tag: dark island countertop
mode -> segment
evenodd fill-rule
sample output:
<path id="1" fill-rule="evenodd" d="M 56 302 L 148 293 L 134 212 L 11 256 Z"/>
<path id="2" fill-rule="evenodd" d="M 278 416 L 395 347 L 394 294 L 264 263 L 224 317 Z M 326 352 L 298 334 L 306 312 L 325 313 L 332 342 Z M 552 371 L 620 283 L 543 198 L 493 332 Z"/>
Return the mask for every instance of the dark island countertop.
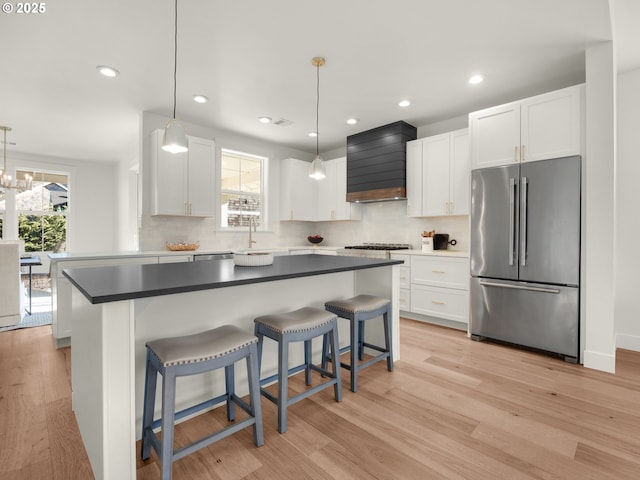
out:
<path id="1" fill-rule="evenodd" d="M 252 267 L 235 266 L 233 259 L 178 263 L 106 266 L 98 267 L 64 269 L 63 273 L 71 282 L 92 304 L 96 304 L 234 286 L 372 268 L 401 264 L 403 260 L 376 259 L 346 256 L 308 255 L 295 255 L 291 256 L 275 256 L 273 265 Z"/>

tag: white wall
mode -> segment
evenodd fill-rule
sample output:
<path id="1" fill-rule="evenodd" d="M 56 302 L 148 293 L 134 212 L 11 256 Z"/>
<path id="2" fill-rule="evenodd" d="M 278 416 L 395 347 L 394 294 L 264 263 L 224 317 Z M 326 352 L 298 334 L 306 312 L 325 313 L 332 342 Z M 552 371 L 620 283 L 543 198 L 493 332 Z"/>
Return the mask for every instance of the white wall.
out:
<path id="1" fill-rule="evenodd" d="M 584 366 L 610 372 L 615 372 L 614 302 L 615 281 L 614 272 L 614 249 L 605 245 L 602 236 L 615 231 L 614 175 L 615 169 L 615 140 L 616 136 L 615 113 L 615 61 L 612 42 L 606 42 L 586 50 L 586 165 L 584 173 L 585 193 L 583 198 L 585 247 L 583 252 L 582 293 L 584 324 Z"/>
<path id="2" fill-rule="evenodd" d="M 70 217 L 68 250 L 75 253 L 88 252 L 113 251 L 117 249 L 117 238 L 119 226 L 119 220 L 117 216 L 117 207 L 118 203 L 116 183 L 117 163 L 101 163 L 88 161 L 82 163 L 78 163 L 70 184 L 71 193 L 70 206 L 72 210 Z"/>
<path id="3" fill-rule="evenodd" d="M 116 206 L 118 202 L 116 183 L 117 163 L 111 163 L 63 159 L 32 155 L 15 154 L 8 161 L 8 170 L 12 172 L 19 169 L 48 171 L 69 173 L 70 189 L 68 227 L 67 250 L 74 252 L 87 252 L 112 251 L 116 249 L 116 240 L 118 233 L 118 226 Z M 18 235 L 14 196 L 12 191 L 8 196 L 5 231 L 5 239 L 17 239 Z M 48 258 L 41 258 L 43 266 L 34 268 L 33 273 L 49 273 Z"/>
<path id="4" fill-rule="evenodd" d="M 638 275 L 640 271 L 640 255 L 636 252 L 640 233 L 640 223 L 638 181 L 640 174 L 640 69 L 618 75 L 617 110 L 618 128 L 616 186 L 616 216 L 618 220 L 616 227 L 615 249 L 616 253 L 615 327 L 617 347 L 640 351 L 640 309 L 638 302 Z"/>

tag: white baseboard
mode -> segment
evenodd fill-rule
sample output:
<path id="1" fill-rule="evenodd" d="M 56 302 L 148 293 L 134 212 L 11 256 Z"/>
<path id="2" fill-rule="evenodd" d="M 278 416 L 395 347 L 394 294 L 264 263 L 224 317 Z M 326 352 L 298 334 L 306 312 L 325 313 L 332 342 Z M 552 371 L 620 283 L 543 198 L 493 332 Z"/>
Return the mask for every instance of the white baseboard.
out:
<path id="1" fill-rule="evenodd" d="M 616 334 L 616 348 L 618 348 L 640 352 L 640 336 L 631 335 L 623 334 Z"/>
<path id="2" fill-rule="evenodd" d="M 596 352 L 590 351 L 585 350 L 584 355 L 584 367 L 598 370 L 610 373 L 615 373 L 615 354 L 605 354 L 600 352 Z"/>

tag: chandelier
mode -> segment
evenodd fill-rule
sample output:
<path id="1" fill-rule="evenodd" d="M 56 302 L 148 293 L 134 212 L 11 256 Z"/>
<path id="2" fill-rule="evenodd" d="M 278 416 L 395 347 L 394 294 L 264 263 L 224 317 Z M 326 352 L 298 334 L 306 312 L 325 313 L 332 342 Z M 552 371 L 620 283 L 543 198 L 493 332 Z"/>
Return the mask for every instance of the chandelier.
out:
<path id="1" fill-rule="evenodd" d="M 0 126 L 0 128 L 3 132 L 3 168 L 0 172 L 0 193 L 4 193 L 6 190 L 13 189 L 22 192 L 31 189 L 33 184 L 33 177 L 25 172 L 24 179 L 14 179 L 9 175 L 7 173 L 7 132 L 13 130 L 9 127 L 5 126 Z"/>

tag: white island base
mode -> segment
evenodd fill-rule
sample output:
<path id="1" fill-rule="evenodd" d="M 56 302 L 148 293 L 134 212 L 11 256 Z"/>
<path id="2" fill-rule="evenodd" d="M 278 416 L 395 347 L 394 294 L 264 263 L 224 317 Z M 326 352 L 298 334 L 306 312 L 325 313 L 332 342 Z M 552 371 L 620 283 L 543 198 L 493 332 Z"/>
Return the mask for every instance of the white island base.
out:
<path id="1" fill-rule="evenodd" d="M 346 298 L 363 292 L 392 299 L 392 323 L 394 359 L 399 359 L 399 265 L 388 266 L 280 280 L 130 300 L 93 304 L 74 286 L 73 293 L 72 382 L 74 412 L 96 479 L 124 480 L 136 478 L 135 441 L 140 438 L 145 360 L 145 343 L 152 339 L 196 333 L 225 324 L 234 324 L 253 333 L 253 319 L 259 315 L 284 312 L 307 306 L 323 307 L 325 301 L 335 298 Z M 224 378 L 222 370 L 178 380 L 176 407 L 180 409 L 221 394 L 224 390 Z M 261 377 L 277 373 L 277 350 L 275 342 L 265 340 Z M 383 344 L 382 324 L 375 321 L 366 330 L 367 342 Z M 235 367 L 239 396 L 247 395 L 245 365 L 240 361 Z M 302 344 L 292 346 L 290 354 L 291 366 L 303 362 Z M 340 321 L 340 346 L 348 345 L 349 331 L 348 321 Z M 314 346 L 314 359 L 319 363 L 321 346 L 320 340 Z M 157 394 L 156 419 L 159 415 L 161 395 Z M 265 424 L 265 429 L 277 427 Z"/>

